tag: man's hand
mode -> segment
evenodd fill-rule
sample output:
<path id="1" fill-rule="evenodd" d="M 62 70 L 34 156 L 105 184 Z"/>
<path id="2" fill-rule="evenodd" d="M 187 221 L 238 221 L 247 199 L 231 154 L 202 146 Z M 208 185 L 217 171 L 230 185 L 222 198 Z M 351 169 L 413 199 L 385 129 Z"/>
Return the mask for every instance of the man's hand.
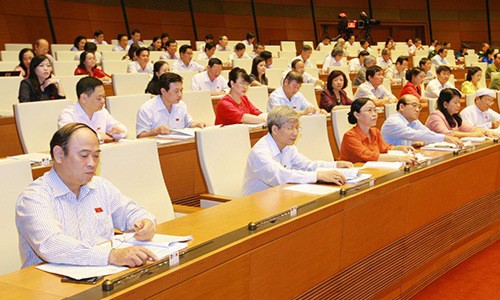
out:
<path id="1" fill-rule="evenodd" d="M 112 127 L 109 132 L 110 134 L 115 135 L 119 135 L 124 133 L 124 131 L 120 126 L 116 125 L 117 126 Z"/>
<path id="2" fill-rule="evenodd" d="M 308 107 L 302 111 L 302 115 L 316 114 L 314 113 L 316 113 L 316 109 L 314 107 L 310 106 Z"/>
<path id="3" fill-rule="evenodd" d="M 136 246 L 126 248 L 116 248 L 112 249 L 109 255 L 108 259 L 108 263 L 111 264 L 121 266 L 135 267 L 143 265 L 149 259 L 158 260 L 158 257 L 154 253 L 144 247 Z"/>
<path id="4" fill-rule="evenodd" d="M 147 219 L 142 219 L 134 224 L 135 236 L 134 236 L 137 240 L 141 241 L 145 241 L 150 240 L 153 238 L 155 231 L 155 226 L 153 222 L 151 220 Z"/>
<path id="5" fill-rule="evenodd" d="M 492 129 L 495 129 L 499 127 L 500 125 L 500 121 L 492 121 Z"/>
<path id="6" fill-rule="evenodd" d="M 463 142 L 458 138 L 453 136 L 445 135 L 444 142 L 446 142 L 454 144 L 459 147 L 463 147 Z"/>
<path id="7" fill-rule="evenodd" d="M 158 135 L 167 135 L 171 133 L 171 131 L 169 127 L 164 125 L 165 126 L 161 126 L 154 129 L 155 130 L 155 134 Z"/>
<path id="8" fill-rule="evenodd" d="M 354 166 L 351 162 L 345 161 L 336 161 L 336 164 L 337 168 L 352 168 Z"/>
<path id="9" fill-rule="evenodd" d="M 317 180 L 322 182 L 326 182 L 333 183 L 338 185 L 342 185 L 345 184 L 346 180 L 345 176 L 337 171 L 323 171 L 317 173 Z"/>

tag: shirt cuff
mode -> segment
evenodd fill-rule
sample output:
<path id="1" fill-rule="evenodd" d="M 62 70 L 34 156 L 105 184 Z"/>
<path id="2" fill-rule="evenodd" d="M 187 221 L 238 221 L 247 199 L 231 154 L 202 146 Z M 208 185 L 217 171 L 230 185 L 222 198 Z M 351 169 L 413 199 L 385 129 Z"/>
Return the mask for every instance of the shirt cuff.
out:
<path id="1" fill-rule="evenodd" d="M 112 249 L 112 243 L 105 243 L 99 246 L 94 246 L 90 251 L 90 258 L 89 265 L 96 266 L 104 266 L 109 264 L 109 256 Z"/>

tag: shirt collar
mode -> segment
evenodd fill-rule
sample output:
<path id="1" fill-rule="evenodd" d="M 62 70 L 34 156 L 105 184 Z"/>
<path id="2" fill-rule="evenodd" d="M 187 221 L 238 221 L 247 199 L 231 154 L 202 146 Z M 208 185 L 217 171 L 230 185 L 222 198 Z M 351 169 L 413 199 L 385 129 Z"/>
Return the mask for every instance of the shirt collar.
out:
<path id="1" fill-rule="evenodd" d="M 49 184 L 53 190 L 56 197 L 58 197 L 66 195 L 69 193 L 73 193 L 62 180 L 59 176 L 54 168 L 52 168 L 48 173 L 48 180 Z M 85 185 L 81 186 L 80 193 L 80 198 L 84 197 L 91 190 L 96 188 L 96 186 L 92 179 L 90 182 Z"/>
<path id="2" fill-rule="evenodd" d="M 267 133 L 265 137 L 267 142 L 268 142 L 273 158 L 282 153 L 279 149 L 276 142 L 275 141 L 271 134 L 272 133 Z M 283 150 L 284 150 L 287 148 L 285 147 Z"/>

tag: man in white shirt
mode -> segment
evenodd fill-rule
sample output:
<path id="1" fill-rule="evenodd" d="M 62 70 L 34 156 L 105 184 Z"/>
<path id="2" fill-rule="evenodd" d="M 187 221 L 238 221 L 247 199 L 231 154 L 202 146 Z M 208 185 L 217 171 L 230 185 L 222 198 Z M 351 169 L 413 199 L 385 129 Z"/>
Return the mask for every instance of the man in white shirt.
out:
<path id="1" fill-rule="evenodd" d="M 118 34 L 117 36 L 118 44 L 114 46 L 113 47 L 112 51 L 117 51 L 124 52 L 128 51 L 128 50 L 130 46 L 128 43 L 128 36 L 125 34 Z"/>
<path id="2" fill-rule="evenodd" d="M 274 107 L 279 106 L 287 106 L 297 111 L 300 115 L 304 115 L 313 114 L 319 112 L 326 114 L 326 111 L 317 109 L 307 100 L 303 94 L 299 92 L 301 86 L 303 82 L 302 74 L 294 71 L 290 71 L 286 76 L 282 85 L 272 92 L 268 101 L 267 112 L 271 111 Z"/>
<path id="3" fill-rule="evenodd" d="M 201 71 L 205 70 L 205 68 L 196 62 L 192 61 L 193 55 L 193 51 L 191 46 L 189 45 L 182 45 L 179 51 L 180 55 L 180 59 L 174 62 L 173 67 L 172 65 L 172 70 L 177 71 Z"/>
<path id="4" fill-rule="evenodd" d="M 462 142 L 457 138 L 450 135 L 441 134 L 433 132 L 420 122 L 418 118 L 421 110 L 421 105 L 419 99 L 410 94 L 406 94 L 401 97 L 397 104 L 397 108 L 398 112 L 389 116 L 385 121 L 381 129 L 381 131 L 383 138 L 388 144 L 419 147 L 424 146 L 425 143 L 442 142 L 447 142 L 462 146 Z"/>
<path id="5" fill-rule="evenodd" d="M 362 51 L 368 51 L 369 53 L 370 44 L 367 40 L 363 39 L 361 40 L 360 41 L 360 48 L 358 49 L 358 53 Z"/>
<path id="6" fill-rule="evenodd" d="M 355 46 L 355 36 L 353 35 L 351 35 L 346 43 L 346 45 L 351 46 Z"/>
<path id="7" fill-rule="evenodd" d="M 432 58 L 432 62 L 435 66 L 436 68 L 442 65 L 449 65 L 449 63 L 446 59 L 448 52 L 448 51 L 445 47 L 441 48 L 437 51 L 437 55 L 436 55 Z"/>
<path id="8" fill-rule="evenodd" d="M 496 98 L 496 94 L 493 90 L 486 88 L 481 88 L 476 91 L 476 96 L 474 105 L 468 106 L 461 111 L 460 114 L 464 121 L 466 121 L 482 129 L 497 129 L 500 124 L 500 114 L 491 109 L 491 105 L 492 106 Z"/>
<path id="9" fill-rule="evenodd" d="M 151 62 L 149 61 L 149 57 L 150 53 L 148 49 L 144 47 L 138 49 L 135 53 L 137 60 L 129 63 L 127 68 L 127 72 L 130 73 L 144 73 L 153 74 L 153 66 Z"/>
<path id="10" fill-rule="evenodd" d="M 292 70 L 297 72 L 302 75 L 303 79 L 303 83 L 312 83 L 316 86 L 318 86 L 322 88 L 324 88 L 325 83 L 317 77 L 314 76 L 305 71 L 305 65 L 303 61 L 299 59 L 295 59 L 297 60 L 292 61 L 292 69 L 289 69 L 284 72 L 283 77 L 284 79 L 288 73 L 288 72 Z M 317 70 L 316 73 L 317 75 Z"/>
<path id="11" fill-rule="evenodd" d="M 408 38 L 406 41 L 406 43 L 408 47 L 408 51 L 409 55 L 413 55 L 416 49 L 416 46 L 414 44 L 412 39 Z"/>
<path id="12" fill-rule="evenodd" d="M 214 54 L 216 49 L 215 44 L 214 44 L 210 42 L 208 44 L 207 42 L 203 48 L 203 51 L 199 53 L 198 58 L 198 60 L 203 59 L 210 60 L 208 59 L 216 58 L 216 56 Z"/>
<path id="13" fill-rule="evenodd" d="M 258 43 L 254 46 L 254 50 L 250 55 L 250 56 L 252 59 L 258 56 L 264 51 L 265 51 L 265 45 L 262 43 Z"/>
<path id="14" fill-rule="evenodd" d="M 393 63 L 391 59 L 391 50 L 386 48 L 384 48 L 381 53 L 381 56 L 377 58 L 377 65 L 381 67 L 384 71 L 388 69 L 389 67 L 393 65 Z"/>
<path id="15" fill-rule="evenodd" d="M 245 54 L 246 48 L 246 47 L 243 43 L 239 43 L 235 45 L 235 51 L 229 55 L 229 61 L 231 62 L 236 59 L 251 59 L 251 58 L 246 52 Z"/>
<path id="16" fill-rule="evenodd" d="M 305 66 L 308 67 L 315 67 L 315 66 L 309 59 L 312 54 L 312 52 L 313 50 L 311 46 L 307 45 L 303 45 L 300 55 L 295 57 L 290 63 L 290 67 L 291 66 L 291 62 L 297 59 L 304 61 Z"/>
<path id="17" fill-rule="evenodd" d="M 102 30 L 96 30 L 94 33 L 94 39 L 89 42 L 92 42 L 96 44 L 97 45 L 101 45 L 99 44 L 105 45 L 109 44 L 104 40 L 104 34 Z"/>
<path id="18" fill-rule="evenodd" d="M 378 106 L 384 105 L 385 103 L 394 102 L 397 98 L 383 86 L 384 73 L 381 67 L 377 66 L 371 66 L 366 71 L 366 82 L 362 83 L 357 89 L 354 99 L 363 98 L 368 98 L 374 101 L 374 103 Z"/>
<path id="19" fill-rule="evenodd" d="M 19 235 L 19 246 L 24 268 L 44 262 L 88 266 L 101 266 L 109 264 L 133 267 L 142 265 L 151 259 L 158 259 L 154 253 L 144 247 L 136 246 L 125 248 L 114 248 L 111 241 L 114 235 L 114 227 L 122 231 L 136 231 L 134 236 L 137 240 L 146 241 L 154 237 L 156 219 L 153 215 L 124 195 L 106 179 L 94 175 L 98 167 L 100 150 L 99 141 L 95 132 L 85 124 L 77 123 L 70 123 L 58 130 L 53 136 L 50 142 L 50 151 L 53 162 L 52 169 L 36 180 L 19 196 L 16 206 L 16 223 Z"/>
<path id="20" fill-rule="evenodd" d="M 123 124 L 114 119 L 104 107 L 105 101 L 105 92 L 102 81 L 96 78 L 88 76 L 79 80 L 76 86 L 76 90 L 78 98 L 78 102 L 76 104 L 63 109 L 58 119 L 58 127 L 60 128 L 69 123 L 81 123 L 85 124 L 97 132 L 100 141 L 118 140 L 127 137 L 127 129 Z"/>
<path id="21" fill-rule="evenodd" d="M 35 43 L 34 51 L 35 51 L 36 56 L 45 55 L 49 60 L 52 66 L 53 66 L 55 61 L 54 57 L 50 54 L 48 53 L 49 51 L 50 46 L 47 40 L 43 39 L 38 39 Z"/>
<path id="22" fill-rule="evenodd" d="M 362 67 L 359 69 L 354 80 L 353 81 L 353 86 L 358 86 L 365 82 L 366 82 L 366 71 L 368 68 L 376 65 L 376 58 L 372 55 L 367 55 L 369 56 L 365 56 Z"/>
<path id="23" fill-rule="evenodd" d="M 215 47 L 214 40 L 214 38 L 212 34 L 207 34 L 204 39 L 205 43 L 205 45 L 202 45 L 199 50 L 198 48 L 197 50 L 203 52 L 205 48 L 205 46 L 207 43 L 211 43 L 214 44 L 214 48 Z"/>
<path id="24" fill-rule="evenodd" d="M 396 63 L 389 67 L 385 72 L 385 77 L 390 79 L 392 85 L 393 84 L 402 84 L 403 80 L 405 77 L 406 71 L 408 64 L 408 57 L 406 56 L 399 56 L 396 61 Z"/>
<path id="25" fill-rule="evenodd" d="M 191 128 L 196 127 L 203 128 L 207 125 L 202 122 L 195 122 L 189 114 L 185 103 L 181 101 L 183 92 L 182 77 L 177 74 L 167 72 L 160 76 L 158 84 L 160 88 L 160 94 L 144 103 L 140 108 L 137 115 L 136 131 L 138 138 L 160 135 L 167 135 L 171 133 L 171 129 L 180 129 L 189 127 Z"/>
<path id="26" fill-rule="evenodd" d="M 253 147 L 249 155 L 244 176 L 244 182 L 242 190 L 242 195 L 247 195 L 286 183 L 307 183 L 328 182 L 340 185 L 344 184 L 346 179 L 338 170 L 318 171 L 319 168 L 347 168 L 352 167 L 352 163 L 341 161 L 313 161 L 298 152 L 297 148 L 294 144 L 299 135 L 300 131 L 299 113 L 286 106 L 278 106 L 270 111 L 267 117 L 267 125 L 269 132 L 266 136 L 262 137 Z"/>
<path id="27" fill-rule="evenodd" d="M 344 53 L 343 49 L 338 48 L 334 48 L 331 52 L 331 54 L 326 57 L 322 67 L 323 72 L 324 71 L 328 71 L 329 67 L 340 67 L 344 66 L 344 61 L 342 60 Z"/>
<path id="28" fill-rule="evenodd" d="M 256 35 L 254 33 L 250 32 L 248 32 L 246 36 L 246 39 L 241 42 L 242 43 L 247 47 L 249 47 L 253 48 L 253 45 L 255 41 L 256 37 Z"/>
<path id="29" fill-rule="evenodd" d="M 138 29 L 134 29 L 131 34 L 131 38 L 128 42 L 129 46 L 130 45 L 135 43 L 141 46 L 145 45 L 144 44 L 141 40 L 141 34 L 139 30 Z"/>
<path id="30" fill-rule="evenodd" d="M 421 67 L 425 72 L 425 78 L 424 83 L 427 84 L 432 80 L 436 78 L 436 76 L 432 70 L 432 63 L 430 59 L 426 57 L 422 57 L 420 61 L 419 62 L 419 67 Z"/>
<path id="31" fill-rule="evenodd" d="M 437 74 L 437 78 L 430 81 L 428 85 L 426 86 L 426 90 L 424 96 L 427 98 L 438 98 L 441 91 L 446 88 L 455 88 L 453 84 L 449 82 L 449 78 L 451 73 L 451 69 L 447 66 L 443 65 L 436 69 Z"/>
<path id="32" fill-rule="evenodd" d="M 230 51 L 232 50 L 231 47 L 228 46 L 228 40 L 227 36 L 223 35 L 221 36 L 220 36 L 218 40 L 219 40 L 219 44 L 217 46 L 217 51 Z"/>
<path id="33" fill-rule="evenodd" d="M 371 54 L 367 51 L 362 51 L 358 54 L 358 58 L 352 58 L 349 62 L 349 71 L 352 72 L 356 72 L 361 69 L 361 66 L 363 66 L 365 57 L 370 55 Z"/>
<path id="34" fill-rule="evenodd" d="M 180 58 L 177 52 L 177 42 L 173 39 L 172 39 L 166 42 L 166 51 L 160 56 L 160 60 L 176 60 L 180 59 Z"/>
<path id="35" fill-rule="evenodd" d="M 211 91 L 211 96 L 215 96 L 222 95 L 226 94 L 225 88 L 227 88 L 227 84 L 224 78 L 220 75 L 222 70 L 222 61 L 217 58 L 213 58 L 208 61 L 208 67 L 207 71 L 202 72 L 195 75 L 192 79 L 191 90 L 207 90 Z"/>

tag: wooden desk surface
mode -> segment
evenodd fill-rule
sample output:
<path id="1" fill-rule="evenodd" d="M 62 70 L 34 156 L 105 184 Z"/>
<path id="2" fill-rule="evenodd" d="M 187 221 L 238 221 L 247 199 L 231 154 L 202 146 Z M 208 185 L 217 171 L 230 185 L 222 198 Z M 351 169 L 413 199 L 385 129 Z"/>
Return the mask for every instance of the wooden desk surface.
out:
<path id="1" fill-rule="evenodd" d="M 121 290 L 114 294 L 103 294 L 98 287 L 61 283 L 59 277 L 31 268 L 0 276 L 0 283 L 8 286 L 7 290 L 0 289 L 0 298 L 12 294 L 18 299 L 29 299 L 31 291 L 39 291 L 42 296 L 74 297 L 78 299 L 110 298 L 139 299 L 149 298 L 196 299 L 246 298 L 253 299 L 301 298 L 306 299 L 324 291 L 331 293 L 333 298 L 395 298 L 399 296 L 406 298 L 456 263 L 499 239 L 500 224 L 495 214 L 499 207 L 500 191 L 500 144 L 490 144 L 481 149 L 455 157 L 441 152 L 431 153 L 438 159 L 433 166 L 408 173 L 370 170 L 378 179 L 375 186 L 343 197 L 336 195 L 319 196 L 285 190 L 283 185 L 158 225 L 157 232 L 167 234 L 194 235 L 190 247 L 201 245 L 208 241 L 223 240 L 245 233 L 233 242 L 188 261 L 173 269 L 151 277 L 132 287 Z M 275 225 L 258 229 L 253 233 L 245 229 L 248 223 L 265 219 L 288 210 L 291 206 L 310 205 L 300 209 L 297 217 L 278 220 Z"/>

